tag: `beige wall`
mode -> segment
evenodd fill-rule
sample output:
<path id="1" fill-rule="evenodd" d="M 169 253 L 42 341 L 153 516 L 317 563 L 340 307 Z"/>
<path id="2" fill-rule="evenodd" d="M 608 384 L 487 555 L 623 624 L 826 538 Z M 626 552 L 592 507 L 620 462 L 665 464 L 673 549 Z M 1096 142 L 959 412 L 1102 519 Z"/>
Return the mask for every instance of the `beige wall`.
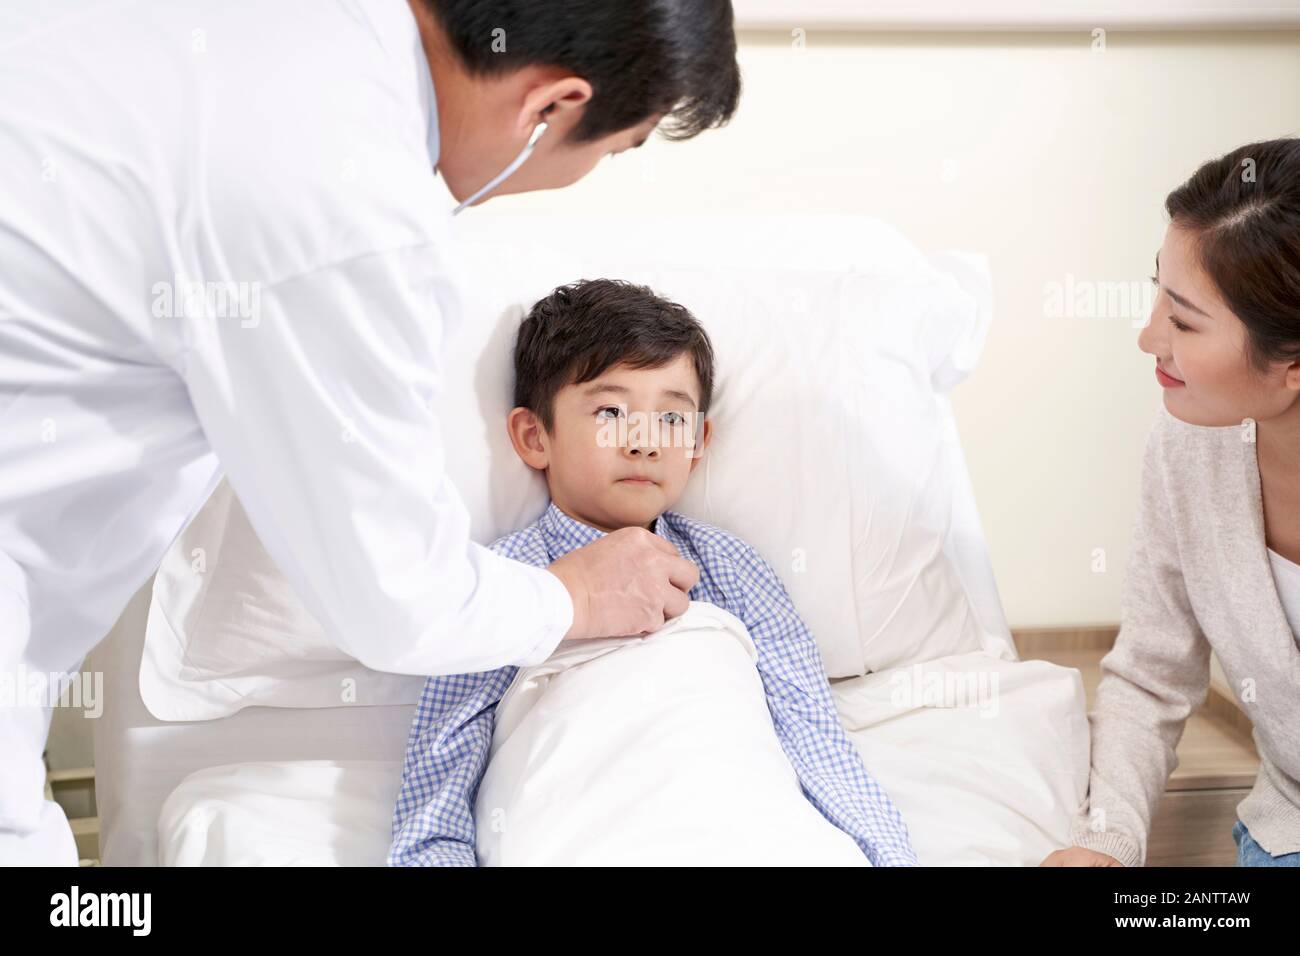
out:
<path id="1" fill-rule="evenodd" d="M 1005 606 L 1013 626 L 1117 621 L 1143 441 L 1160 399 L 1150 359 L 1137 351 L 1134 318 L 1049 316 L 1048 288 L 1105 291 L 1082 283 L 1129 283 L 1142 291 L 1163 232 L 1162 199 L 1200 162 L 1249 140 L 1300 134 L 1300 33 L 1110 33 L 1099 53 L 1090 34 L 873 34 L 812 31 L 798 50 L 783 32 L 741 34 L 747 92 L 732 125 L 687 144 L 652 143 L 615 159 L 571 190 L 498 199 L 465 215 L 564 211 L 638 214 L 854 213 L 888 218 L 925 248 L 967 248 L 988 253 L 995 277 L 996 315 L 981 368 L 953 397 Z M 1105 571 L 1093 569 L 1103 548 Z"/>

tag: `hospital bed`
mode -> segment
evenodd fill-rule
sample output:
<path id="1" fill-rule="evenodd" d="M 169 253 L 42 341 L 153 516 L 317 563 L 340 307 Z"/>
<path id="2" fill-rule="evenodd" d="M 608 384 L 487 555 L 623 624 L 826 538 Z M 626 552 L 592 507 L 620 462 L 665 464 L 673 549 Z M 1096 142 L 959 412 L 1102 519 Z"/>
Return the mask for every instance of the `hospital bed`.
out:
<path id="1" fill-rule="evenodd" d="M 840 494 L 818 476 L 773 477 L 792 492 L 790 504 L 816 497 L 826 533 L 842 518 L 857 529 L 845 573 L 786 582 L 821 646 L 838 709 L 866 764 L 904 813 L 921 863 L 1029 865 L 1066 842 L 1071 818 L 1086 793 L 1089 737 L 1079 673 L 1041 661 L 1018 661 L 1001 607 L 947 392 L 974 368 L 992 310 L 987 268 L 976 256 L 925 257 L 883 223 L 840 217 L 652 222 L 632 236 L 613 237 L 616 221 L 547 222 L 545 243 L 518 240 L 528 223 L 483 217 L 466 229 L 467 275 L 496 276 L 489 291 L 468 292 L 466 314 L 500 319 L 458 329 L 470 354 L 508 352 L 510 332 L 530 298 L 580 276 L 624 276 L 679 295 L 709 329 L 719 355 L 718 419 L 743 433 L 746 410 L 764 399 L 743 386 L 754 360 L 728 362 L 753 333 L 768 337 L 751 356 L 799 348 L 835 303 L 853 301 L 866 317 L 849 335 L 880 360 L 847 374 L 871 374 L 890 395 L 917 379 L 908 362 L 921 361 L 934 399 L 915 424 L 900 409 L 858 409 L 872 423 L 880 410 L 926 440 L 886 432 L 844 459 L 850 488 L 871 487 L 871 500 Z M 189 693 L 185 657 L 159 657 L 167 600 L 150 582 L 135 598 L 86 666 L 103 672 L 105 709 L 94 730 L 103 865 L 295 863 L 329 865 L 382 865 L 388 848 L 392 812 L 419 678 L 395 678 L 376 696 L 393 701 L 359 706 L 319 706 L 308 691 L 289 701 L 240 690 L 233 678 Z M 504 370 L 491 362 L 449 362 L 447 401 L 477 401 L 484 414 L 446 441 L 481 458 L 456 478 L 474 515 L 474 536 L 485 542 L 536 517 L 545 495 L 501 454 L 498 416 L 507 406 Z M 727 491 L 725 460 L 715 472 L 694 479 L 681 508 L 750 537 L 746 500 Z M 937 492 L 937 507 L 917 490 L 905 516 L 883 515 L 889 481 Z M 770 557 L 790 535 L 811 534 L 794 519 L 752 543 Z M 970 305 L 939 350 L 911 326 L 933 328 Z M 745 290 L 761 301 L 699 303 L 718 287 Z M 939 464 L 929 476 L 906 458 L 914 445 Z M 843 340 L 828 337 L 803 363 L 844 348 Z M 915 553 L 925 572 L 887 576 Z M 892 453 L 902 443 L 899 468 L 912 475 L 885 475 Z M 791 394 L 825 377 L 812 368 Z M 525 273 L 518 289 L 507 289 L 502 274 Z M 770 341 L 789 325 L 801 340 Z M 730 303 L 738 315 L 709 324 Z M 726 456 L 726 442 L 716 439 L 709 455 Z M 871 641 L 842 640 L 866 628 Z M 910 637 L 931 651 L 909 654 Z M 844 441 L 842 432 L 827 432 L 820 441 Z"/>

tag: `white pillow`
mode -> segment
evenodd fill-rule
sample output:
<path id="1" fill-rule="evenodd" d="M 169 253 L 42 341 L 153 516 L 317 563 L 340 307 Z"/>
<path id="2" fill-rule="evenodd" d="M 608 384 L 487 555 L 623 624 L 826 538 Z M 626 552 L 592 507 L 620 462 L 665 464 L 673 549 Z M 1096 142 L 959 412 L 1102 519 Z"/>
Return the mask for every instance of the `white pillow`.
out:
<path id="1" fill-rule="evenodd" d="M 519 322 L 533 301 L 566 281 L 604 276 L 640 282 L 688 307 L 709 331 L 717 357 L 712 444 L 675 509 L 724 527 L 754 545 L 776 569 L 818 641 L 830 677 L 843 677 L 982 648 L 1012 658 L 1005 636 L 981 628 L 956 568 L 945 552 L 957 486 L 967 480 L 953 456 L 941 394 L 973 369 L 989 319 L 986 268 L 967 259 L 928 260 L 893 229 L 877 221 L 848 218 L 639 221 L 631 231 L 626 221 L 479 218 L 460 227 L 465 311 L 447 333 L 440 410 L 450 476 L 467 504 L 473 537 L 484 544 L 532 522 L 547 504 L 544 479 L 518 460 L 504 431 L 513 382 L 512 347 Z M 224 484 L 180 538 L 159 569 L 141 676 L 142 695 L 160 720 L 219 716 L 248 705 L 337 706 L 344 681 L 355 680 L 367 703 L 410 703 L 418 697 L 418 679 L 366 680 L 369 671 L 330 645 L 263 551 Z M 193 574 L 190 553 L 209 541 L 207 574 Z M 201 613 L 214 586 L 230 600 Z"/>
<path id="2" fill-rule="evenodd" d="M 267 555 L 228 483 L 223 480 L 199 513 L 165 555 L 154 580 L 139 678 L 140 696 L 151 713 L 160 720 L 189 721 L 221 718 L 253 703 L 284 707 L 363 706 L 415 701 L 423 685 L 424 678 L 378 672 L 365 667 L 332 644 L 319 623 L 303 608 L 291 586 Z"/>

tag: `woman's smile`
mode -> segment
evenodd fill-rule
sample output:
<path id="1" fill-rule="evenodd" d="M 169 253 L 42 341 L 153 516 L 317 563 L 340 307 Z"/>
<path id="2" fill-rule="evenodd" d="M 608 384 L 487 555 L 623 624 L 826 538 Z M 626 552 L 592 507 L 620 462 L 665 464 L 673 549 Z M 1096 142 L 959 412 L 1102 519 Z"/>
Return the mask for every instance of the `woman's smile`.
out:
<path id="1" fill-rule="evenodd" d="M 1165 388 L 1174 388 L 1185 387 L 1185 382 L 1172 376 L 1167 373 L 1157 364 L 1156 369 L 1156 377 L 1161 386 Z"/>

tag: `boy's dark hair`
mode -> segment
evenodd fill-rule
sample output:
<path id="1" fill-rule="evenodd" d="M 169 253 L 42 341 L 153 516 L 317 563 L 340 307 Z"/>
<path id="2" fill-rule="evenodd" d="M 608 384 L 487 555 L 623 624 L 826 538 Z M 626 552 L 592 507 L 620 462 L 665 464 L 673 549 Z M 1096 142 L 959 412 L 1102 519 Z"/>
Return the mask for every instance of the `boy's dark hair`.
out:
<path id="1" fill-rule="evenodd" d="M 516 379 L 513 405 L 525 407 L 536 413 L 548 433 L 554 426 L 554 397 L 566 385 L 590 382 L 620 363 L 638 369 L 665 367 L 682 354 L 690 355 L 700 387 L 698 415 L 706 415 L 711 403 L 714 376 L 712 344 L 703 328 L 685 307 L 662 298 L 646 287 L 619 280 L 599 279 L 580 281 L 558 288 L 534 305 L 520 327 L 514 353 Z"/>
<path id="2" fill-rule="evenodd" d="M 740 86 L 731 0 L 422 0 L 438 20 L 465 67 L 476 75 L 502 74 L 534 63 L 560 67 L 589 81 L 594 92 L 571 139 L 580 143 L 632 128 L 653 115 L 662 114 L 661 133 L 669 139 L 688 139 L 703 131 L 727 123 L 738 105 Z"/>
<path id="3" fill-rule="evenodd" d="M 1165 206 L 1172 222 L 1195 233 L 1200 262 L 1235 315 L 1247 326 L 1250 360 L 1260 371 L 1275 361 L 1291 362 L 1300 357 L 1300 138 L 1288 138 L 1247 144 L 1201 166 L 1186 182 L 1168 195 Z"/>

